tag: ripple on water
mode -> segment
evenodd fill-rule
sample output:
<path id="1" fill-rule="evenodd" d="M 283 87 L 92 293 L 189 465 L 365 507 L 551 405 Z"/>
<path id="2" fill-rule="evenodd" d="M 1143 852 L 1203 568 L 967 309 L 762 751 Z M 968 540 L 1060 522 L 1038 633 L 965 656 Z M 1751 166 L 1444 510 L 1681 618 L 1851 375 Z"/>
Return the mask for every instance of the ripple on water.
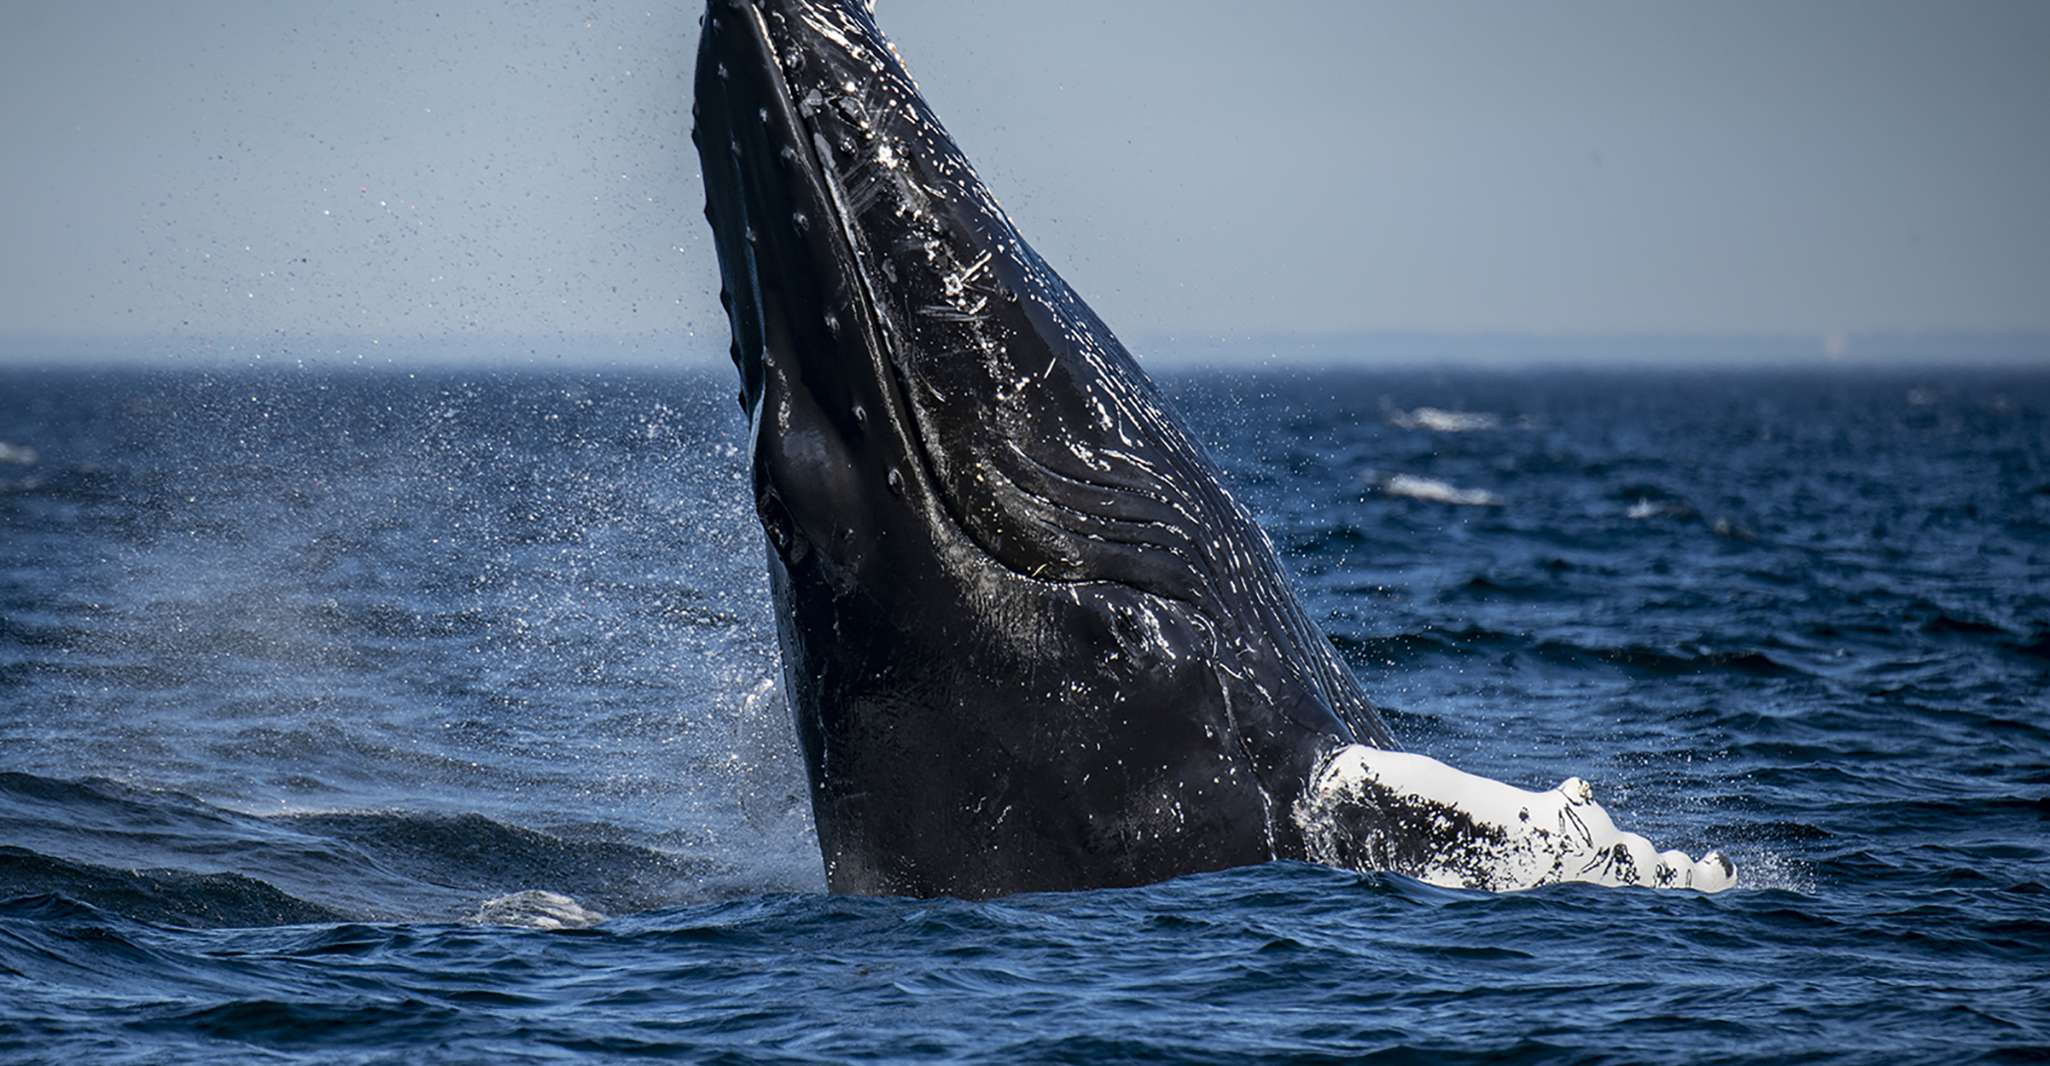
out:
<path id="1" fill-rule="evenodd" d="M 430 1047 L 454 1060 L 646 1055 L 719 1060 L 1559 1060 L 1794 1060 L 1868 1051 L 1891 1058 L 2019 1059 L 2050 1042 L 2042 1000 L 2049 728 L 2041 713 L 2050 643 L 2049 379 L 1947 375 L 1939 382 L 1839 375 L 1189 374 L 1163 382 L 1301 578 L 1307 605 L 1414 750 L 1526 785 L 1584 776 L 1624 825 L 1696 850 L 1727 848 L 1743 871 L 1737 889 L 1711 897 L 1561 885 L 1502 897 L 1289 863 L 1132 889 L 974 903 L 826 898 L 781 695 L 741 435 L 726 375 L 362 374 L 0 375 L 0 442 L 36 455 L 0 467 L 0 897 L 0 1058 L 405 1060 Z"/>

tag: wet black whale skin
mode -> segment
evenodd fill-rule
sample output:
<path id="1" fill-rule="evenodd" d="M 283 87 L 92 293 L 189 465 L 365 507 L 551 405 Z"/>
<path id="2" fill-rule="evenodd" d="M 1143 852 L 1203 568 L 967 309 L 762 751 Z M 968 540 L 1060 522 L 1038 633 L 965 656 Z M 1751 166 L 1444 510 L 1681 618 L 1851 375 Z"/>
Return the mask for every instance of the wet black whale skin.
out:
<path id="1" fill-rule="evenodd" d="M 1145 883 L 1188 873 L 1306 855 L 1291 809 L 1319 761 L 1347 742 L 1395 747 L 1388 730 L 1288 585 L 1269 543 L 1111 330 L 1019 237 L 920 95 L 863 4 L 797 0 L 713 0 L 704 19 L 693 120 L 751 436 L 753 489 L 765 536 L 789 702 L 806 762 L 828 883 L 838 893 L 979 896 Z"/>

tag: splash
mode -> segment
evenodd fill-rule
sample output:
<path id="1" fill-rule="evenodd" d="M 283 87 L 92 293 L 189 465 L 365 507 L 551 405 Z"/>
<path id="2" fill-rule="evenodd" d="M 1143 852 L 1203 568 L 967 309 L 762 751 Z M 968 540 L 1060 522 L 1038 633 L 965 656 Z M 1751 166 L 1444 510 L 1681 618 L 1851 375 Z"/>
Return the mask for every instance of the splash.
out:
<path id="1" fill-rule="evenodd" d="M 1808 862 L 1773 851 L 1753 853 L 1747 849 L 1744 888 L 1748 891 L 1783 891 L 1813 896 L 1820 892 L 1819 881 L 1815 869 Z"/>

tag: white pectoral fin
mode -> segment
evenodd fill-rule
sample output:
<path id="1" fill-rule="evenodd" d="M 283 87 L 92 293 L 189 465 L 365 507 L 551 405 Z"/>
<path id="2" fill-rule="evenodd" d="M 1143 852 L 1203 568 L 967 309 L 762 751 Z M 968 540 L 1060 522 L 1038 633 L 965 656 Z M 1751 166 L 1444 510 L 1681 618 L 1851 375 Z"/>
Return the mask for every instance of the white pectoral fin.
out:
<path id="1" fill-rule="evenodd" d="M 1454 768 L 1425 756 L 1353 745 L 1335 752 L 1318 772 L 1296 810 L 1314 859 L 1336 865 L 1393 870 L 1435 885 L 1505 891 L 1569 882 L 1720 891 L 1735 884 L 1735 868 L 1716 851 L 1696 861 L 1679 851 L 1658 851 L 1644 837 L 1619 830 L 1585 781 L 1571 777 L 1554 789 L 1536 793 Z"/>

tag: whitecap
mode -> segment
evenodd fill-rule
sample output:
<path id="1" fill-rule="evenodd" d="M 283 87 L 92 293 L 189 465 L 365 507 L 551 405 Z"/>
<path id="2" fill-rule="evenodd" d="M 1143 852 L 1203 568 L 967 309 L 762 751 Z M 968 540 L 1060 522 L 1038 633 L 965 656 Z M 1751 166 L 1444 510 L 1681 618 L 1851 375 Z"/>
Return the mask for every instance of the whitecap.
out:
<path id="1" fill-rule="evenodd" d="M 1710 527 L 1714 535 L 1728 539 L 1744 541 L 1753 541 L 1758 539 L 1757 534 L 1748 528 L 1728 518 L 1716 518 Z"/>
<path id="2" fill-rule="evenodd" d="M 1421 406 L 1409 411 L 1397 411 L 1390 416 L 1390 421 L 1400 428 L 1449 433 L 1484 431 L 1499 428 L 1500 420 L 1492 414 L 1449 410 L 1426 406 Z"/>
<path id="3" fill-rule="evenodd" d="M 35 464 L 38 460 L 38 453 L 34 448 L 24 445 L 14 445 L 0 440 L 0 463 L 20 465 L 26 466 Z"/>
<path id="4" fill-rule="evenodd" d="M 1502 506 L 1503 500 L 1495 494 L 1482 489 L 1462 489 L 1440 480 L 1409 475 L 1398 474 L 1386 478 L 1381 484 L 1381 490 L 1387 494 L 1420 500 L 1464 506 Z"/>
<path id="5" fill-rule="evenodd" d="M 1666 516 L 1685 517 L 1693 514 L 1692 509 L 1683 504 L 1667 501 L 1658 501 L 1645 497 L 1641 497 L 1624 512 L 1627 518 L 1634 521 L 1642 521 Z"/>

